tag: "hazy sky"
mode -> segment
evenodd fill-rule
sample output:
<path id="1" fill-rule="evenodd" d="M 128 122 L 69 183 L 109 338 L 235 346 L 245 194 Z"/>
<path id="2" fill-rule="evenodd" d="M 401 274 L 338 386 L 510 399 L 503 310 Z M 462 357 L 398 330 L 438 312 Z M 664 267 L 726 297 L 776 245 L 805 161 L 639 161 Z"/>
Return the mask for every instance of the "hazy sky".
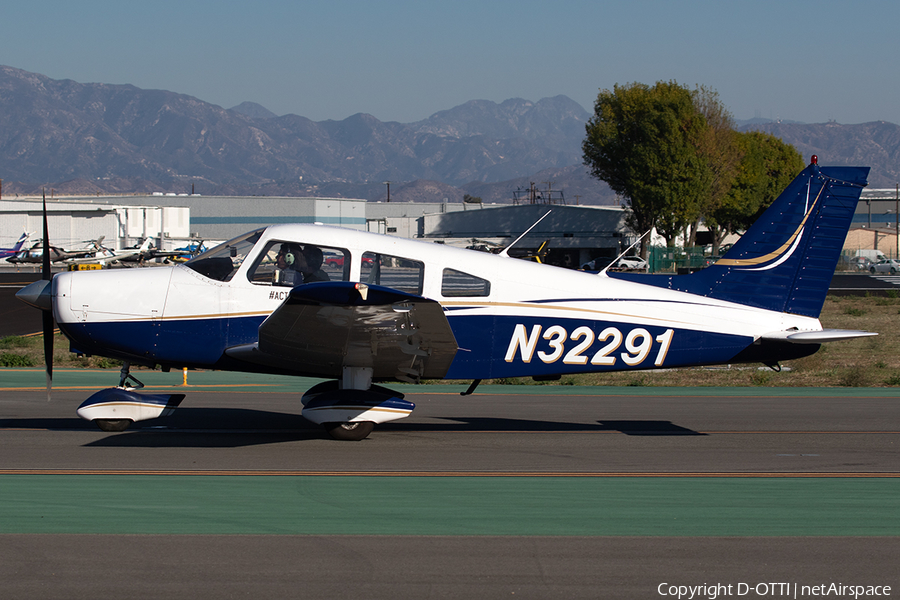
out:
<path id="1" fill-rule="evenodd" d="M 900 123 L 900 4 L 894 0 L 819 1 L 765 0 L 742 2 L 720 0 L 618 1 L 449 0 L 442 2 L 415 1 L 309 0 L 157 0 L 142 2 L 123 0 L 33 0 L 5 3 L 0 18 L 0 63 L 58 79 L 119 84 L 184 93 L 227 108 L 251 100 L 280 115 L 292 112 L 315 120 L 340 119 L 365 111 L 384 121 L 412 122 L 476 98 L 498 102 L 515 97 L 534 100 L 563 93 L 591 111 L 598 90 L 636 81 L 646 83 L 672 79 L 690 86 L 702 84 L 715 89 L 736 118 L 766 117 L 812 122 L 836 121 L 847 124 L 878 120 Z"/>

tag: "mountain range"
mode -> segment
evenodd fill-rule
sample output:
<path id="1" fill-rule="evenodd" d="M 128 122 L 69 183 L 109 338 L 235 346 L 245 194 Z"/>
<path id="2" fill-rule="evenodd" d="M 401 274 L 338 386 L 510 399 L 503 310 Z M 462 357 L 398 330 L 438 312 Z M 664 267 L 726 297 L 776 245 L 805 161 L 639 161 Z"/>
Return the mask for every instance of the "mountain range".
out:
<path id="1" fill-rule="evenodd" d="M 389 181 L 392 200 L 461 201 L 465 194 L 482 197 L 485 202 L 507 202 L 534 183 L 538 188 L 562 190 L 568 203 L 604 204 L 616 201 L 608 186 L 590 177 L 581 162 L 581 143 L 589 113 L 565 95 L 533 101 L 512 99 L 499 103 L 476 99 L 413 123 L 383 122 L 363 112 L 341 120 L 314 121 L 294 114 L 278 116 L 258 104 L 245 102 L 228 110 L 187 95 L 161 90 L 144 90 L 130 85 L 84 84 L 0 66 L 0 177 L 4 196 L 39 193 L 45 187 L 59 194 L 193 192 L 208 195 L 323 196 L 384 200 Z M 804 155 L 819 154 L 821 164 L 867 164 L 873 167 L 870 185 L 885 188 L 899 179 L 900 126 L 878 121 L 859 125 L 776 123 L 749 124 L 744 127 L 766 130 L 795 145 Z"/>

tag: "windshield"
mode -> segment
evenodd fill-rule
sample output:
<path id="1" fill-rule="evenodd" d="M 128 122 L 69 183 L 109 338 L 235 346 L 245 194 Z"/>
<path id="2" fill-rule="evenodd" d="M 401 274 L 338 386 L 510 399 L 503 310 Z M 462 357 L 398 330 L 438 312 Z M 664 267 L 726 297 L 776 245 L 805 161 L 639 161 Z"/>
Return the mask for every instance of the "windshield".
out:
<path id="1" fill-rule="evenodd" d="M 185 266 L 209 278 L 225 282 L 230 281 L 239 268 L 250 251 L 262 235 L 264 228 L 248 233 L 223 243 L 201 254 L 185 263 Z"/>

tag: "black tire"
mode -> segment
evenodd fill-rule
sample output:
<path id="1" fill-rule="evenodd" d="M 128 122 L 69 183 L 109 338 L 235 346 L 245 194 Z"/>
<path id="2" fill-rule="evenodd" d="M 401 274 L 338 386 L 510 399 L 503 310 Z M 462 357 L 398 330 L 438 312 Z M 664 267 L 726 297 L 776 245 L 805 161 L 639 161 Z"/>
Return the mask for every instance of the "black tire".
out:
<path id="1" fill-rule="evenodd" d="M 892 274 L 896 274 L 896 269 L 893 267 L 891 267 L 890 272 Z"/>
<path id="2" fill-rule="evenodd" d="M 876 272 L 875 266 L 870 268 L 870 273 L 874 275 Z"/>
<path id="3" fill-rule="evenodd" d="M 336 440 L 351 441 L 359 441 L 365 439 L 374 429 L 374 422 L 365 421 L 363 422 L 346 422 L 340 423 L 332 422 L 324 424 L 325 429 L 332 438 Z"/>
<path id="4" fill-rule="evenodd" d="M 132 422 L 130 419 L 96 419 L 93 421 L 102 431 L 109 432 L 120 432 L 126 430 Z"/>

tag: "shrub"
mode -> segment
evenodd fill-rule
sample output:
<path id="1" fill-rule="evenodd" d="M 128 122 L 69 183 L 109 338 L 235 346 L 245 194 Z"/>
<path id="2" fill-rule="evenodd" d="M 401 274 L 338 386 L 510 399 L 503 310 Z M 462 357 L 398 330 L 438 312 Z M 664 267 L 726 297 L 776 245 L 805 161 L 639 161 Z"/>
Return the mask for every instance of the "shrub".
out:
<path id="1" fill-rule="evenodd" d="M 890 386 L 900 386 L 900 374 L 894 374 L 888 378 L 884 381 L 885 385 Z"/>
<path id="2" fill-rule="evenodd" d="M 35 366 L 34 361 L 28 356 L 9 352 L 0 353 L 0 366 L 5 367 L 31 367 Z"/>
<path id="3" fill-rule="evenodd" d="M 867 379 L 865 371 L 861 366 L 852 366 L 844 371 L 840 376 L 839 381 L 839 385 L 846 387 L 861 387 L 867 385 L 866 381 Z"/>

